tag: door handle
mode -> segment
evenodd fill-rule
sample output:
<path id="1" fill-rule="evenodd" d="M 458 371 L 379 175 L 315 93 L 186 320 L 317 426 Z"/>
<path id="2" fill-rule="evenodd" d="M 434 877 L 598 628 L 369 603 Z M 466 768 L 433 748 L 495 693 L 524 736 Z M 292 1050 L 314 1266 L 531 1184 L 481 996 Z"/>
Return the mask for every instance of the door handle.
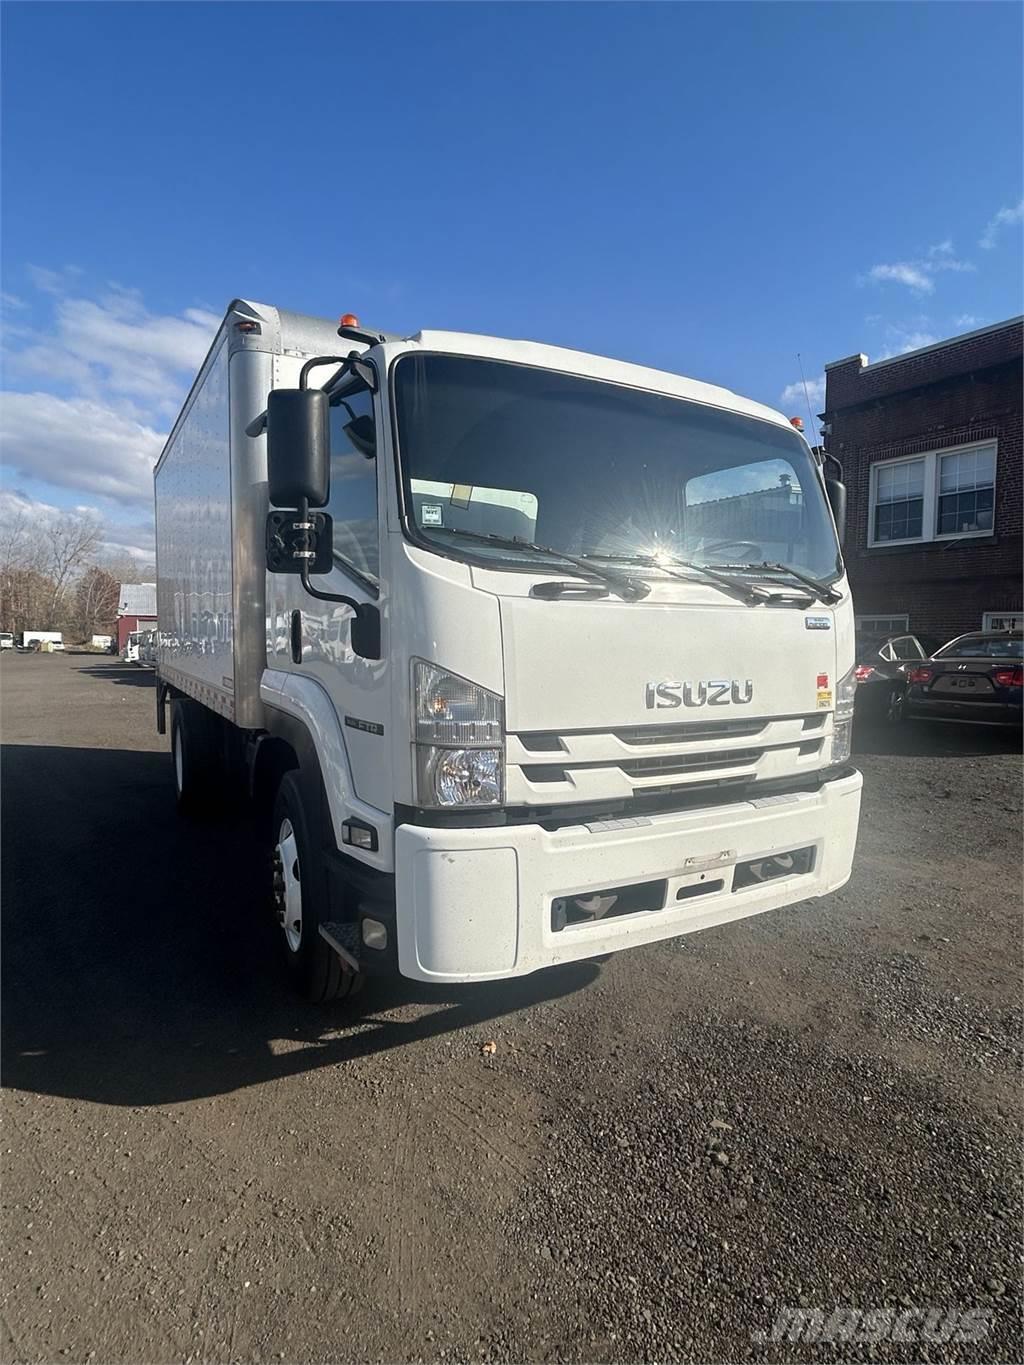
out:
<path id="1" fill-rule="evenodd" d="M 291 612 L 290 625 L 290 644 L 292 661 L 296 664 L 302 664 L 302 618 L 300 610 L 296 609 Z"/>

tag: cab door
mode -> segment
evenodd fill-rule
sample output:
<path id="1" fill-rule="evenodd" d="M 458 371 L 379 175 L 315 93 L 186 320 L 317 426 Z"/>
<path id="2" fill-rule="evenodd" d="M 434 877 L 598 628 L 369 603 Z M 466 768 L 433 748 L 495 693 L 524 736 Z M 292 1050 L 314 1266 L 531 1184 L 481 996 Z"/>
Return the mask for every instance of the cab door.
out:
<path id="1" fill-rule="evenodd" d="M 315 682 L 329 695 L 338 718 L 357 797 L 384 812 L 392 807 L 387 647 L 388 633 L 382 620 L 381 659 L 368 659 L 356 653 L 352 643 L 353 610 L 345 604 L 319 600 L 306 593 L 296 575 L 268 574 L 268 664 L 274 669 L 291 672 Z M 376 457 L 377 433 L 381 428 L 382 414 L 378 398 L 362 384 L 347 385 L 332 400 L 330 411 L 331 461 L 330 499 L 325 510 L 333 520 L 333 567 L 329 573 L 315 576 L 312 583 L 321 591 L 342 594 L 384 609 L 386 589 L 382 568 L 381 508 L 385 505 L 382 468 Z"/>

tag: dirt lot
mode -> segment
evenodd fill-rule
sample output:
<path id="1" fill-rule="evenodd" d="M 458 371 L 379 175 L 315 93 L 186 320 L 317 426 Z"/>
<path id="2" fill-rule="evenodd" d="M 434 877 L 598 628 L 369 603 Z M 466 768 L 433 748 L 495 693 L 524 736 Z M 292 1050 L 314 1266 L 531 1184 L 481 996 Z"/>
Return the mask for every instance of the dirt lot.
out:
<path id="1" fill-rule="evenodd" d="M 5 655 L 0 666 L 4 698 L 4 1217 L 2 1299 L 6 1361 L 797 1360 L 840 1358 L 1006 1360 L 1019 1358 L 1020 765 L 1014 741 L 954 728 L 861 737 L 866 803 L 854 880 L 838 895 L 697 936 L 497 987 L 436 990 L 401 984 L 367 993 L 358 1014 L 314 1011 L 290 999 L 278 975 L 246 826 L 188 827 L 175 817 L 166 744 L 154 734 L 152 676 L 105 658 Z M 795 1345 L 770 1339 L 782 1308 L 988 1309 L 990 1331 L 976 1344 Z"/>

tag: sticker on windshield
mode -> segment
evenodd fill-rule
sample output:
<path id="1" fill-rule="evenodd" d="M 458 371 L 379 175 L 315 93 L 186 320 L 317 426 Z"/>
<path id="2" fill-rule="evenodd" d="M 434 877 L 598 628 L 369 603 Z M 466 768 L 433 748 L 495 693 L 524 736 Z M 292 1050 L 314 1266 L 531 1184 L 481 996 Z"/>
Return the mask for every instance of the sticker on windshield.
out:
<path id="1" fill-rule="evenodd" d="M 809 630 L 827 630 L 831 629 L 831 618 L 828 616 L 822 616 L 818 615 L 814 616 L 805 616 L 805 628 Z"/>
<path id="2" fill-rule="evenodd" d="M 427 504 L 425 503 L 421 505 L 421 525 L 426 526 L 443 526 L 443 509 L 441 504 Z"/>

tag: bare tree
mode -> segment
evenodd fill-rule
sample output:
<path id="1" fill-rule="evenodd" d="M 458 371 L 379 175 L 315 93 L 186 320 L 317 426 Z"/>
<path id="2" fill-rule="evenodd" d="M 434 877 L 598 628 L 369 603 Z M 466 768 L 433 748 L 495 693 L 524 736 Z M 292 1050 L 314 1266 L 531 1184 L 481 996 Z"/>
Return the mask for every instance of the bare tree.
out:
<path id="1" fill-rule="evenodd" d="M 58 615 L 63 598 L 72 580 L 93 557 L 102 542 L 103 530 L 101 523 L 92 516 L 69 512 L 61 514 L 47 523 L 44 529 L 46 551 L 45 558 L 46 573 L 53 583 L 53 590 L 49 607 L 46 628 L 50 628 Z"/>
<path id="2" fill-rule="evenodd" d="M 78 637 L 87 642 L 94 633 L 115 633 L 121 581 L 105 569 L 93 565 L 86 569 L 76 583 L 74 596 L 73 625 Z"/>

